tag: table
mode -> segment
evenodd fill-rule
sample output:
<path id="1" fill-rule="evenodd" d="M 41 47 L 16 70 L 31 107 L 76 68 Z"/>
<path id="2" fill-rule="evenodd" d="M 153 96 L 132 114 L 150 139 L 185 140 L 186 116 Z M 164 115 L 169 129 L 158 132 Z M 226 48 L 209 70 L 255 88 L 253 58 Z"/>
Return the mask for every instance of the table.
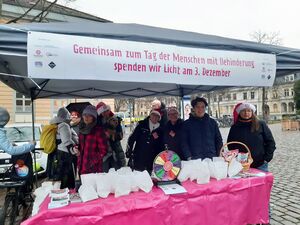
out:
<path id="1" fill-rule="evenodd" d="M 199 185 L 194 182 L 188 181 L 181 184 L 187 189 L 188 193 L 173 195 L 165 195 L 159 188 L 154 187 L 150 193 L 138 192 L 129 195 L 116 198 L 112 195 L 105 199 L 98 199 L 84 203 L 73 203 L 65 207 L 54 209 L 46 209 L 50 199 L 48 198 L 43 202 L 39 213 L 33 217 L 23 222 L 22 225 L 33 225 L 40 224 L 44 225 L 53 224 L 73 225 L 96 224 L 102 225 L 117 224 L 124 225 L 128 224 L 135 225 L 149 225 L 170 224 L 174 225 L 179 224 L 196 225 L 230 225 L 268 223 L 269 219 L 268 208 L 271 190 L 273 182 L 273 176 L 270 172 L 263 177 L 257 177 L 234 179 L 229 178 L 219 181 L 212 179 L 209 184 Z"/>

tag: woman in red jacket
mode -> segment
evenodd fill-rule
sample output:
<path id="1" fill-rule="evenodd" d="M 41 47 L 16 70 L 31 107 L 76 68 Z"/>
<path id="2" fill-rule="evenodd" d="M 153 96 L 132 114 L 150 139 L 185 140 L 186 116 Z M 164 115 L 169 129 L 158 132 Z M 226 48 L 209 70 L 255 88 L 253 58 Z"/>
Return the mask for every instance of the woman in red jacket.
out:
<path id="1" fill-rule="evenodd" d="M 95 106 L 89 105 L 84 110 L 82 114 L 83 122 L 80 127 L 79 132 L 79 147 L 78 166 L 79 174 L 98 173 L 103 171 L 103 159 L 104 155 L 106 155 L 108 147 L 107 144 L 107 139 L 104 132 L 103 128 L 97 125 L 97 111 Z"/>

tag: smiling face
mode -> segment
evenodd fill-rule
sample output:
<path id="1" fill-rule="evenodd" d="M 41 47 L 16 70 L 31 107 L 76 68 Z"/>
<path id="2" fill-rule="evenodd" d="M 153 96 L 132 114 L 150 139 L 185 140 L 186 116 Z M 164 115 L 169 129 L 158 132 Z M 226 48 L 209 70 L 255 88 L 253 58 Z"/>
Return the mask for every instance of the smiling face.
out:
<path id="1" fill-rule="evenodd" d="M 84 114 L 83 116 L 83 120 L 86 125 L 92 124 L 93 123 L 95 118 L 91 115 L 87 114 Z"/>
<path id="2" fill-rule="evenodd" d="M 205 102 L 197 102 L 197 104 L 193 107 L 195 115 L 198 117 L 203 117 L 205 113 L 205 109 L 206 107 L 204 103 Z"/>
<path id="3" fill-rule="evenodd" d="M 168 118 L 171 122 L 172 124 L 176 123 L 176 122 L 178 119 L 178 112 L 174 111 L 170 111 L 169 113 L 168 111 Z"/>
<path id="4" fill-rule="evenodd" d="M 155 124 L 159 122 L 160 117 L 157 115 L 153 113 L 151 113 L 150 116 L 150 118 L 149 118 L 152 123 Z"/>
<path id="5" fill-rule="evenodd" d="M 252 118 L 253 112 L 251 109 L 247 108 L 245 109 L 240 111 L 240 115 L 242 119 L 246 119 L 247 120 Z"/>

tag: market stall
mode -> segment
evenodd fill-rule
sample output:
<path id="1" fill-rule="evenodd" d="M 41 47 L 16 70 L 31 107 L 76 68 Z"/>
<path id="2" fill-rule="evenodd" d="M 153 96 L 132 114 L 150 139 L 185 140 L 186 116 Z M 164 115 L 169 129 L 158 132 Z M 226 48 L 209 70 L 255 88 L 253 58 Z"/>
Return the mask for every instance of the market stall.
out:
<path id="1" fill-rule="evenodd" d="M 0 26 L 0 80 L 17 91 L 34 100 L 38 98 L 90 98 L 121 97 L 134 98 L 159 95 L 180 96 L 234 86 L 272 86 L 275 77 L 300 71 L 300 50 L 194 33 L 132 24 L 90 23 L 62 23 L 7 25 Z M 118 198 L 99 199 L 84 203 L 75 203 L 59 209 L 47 209 L 49 198 L 44 202 L 39 214 L 27 220 L 23 224 L 122 224 L 228 224 L 268 223 L 268 207 L 273 178 L 270 173 L 266 176 L 237 179 L 212 180 L 209 184 L 199 185 L 189 181 L 182 183 L 188 192 L 184 194 L 166 195 L 159 189 L 155 188 L 149 193 L 138 192 Z"/>
<path id="2" fill-rule="evenodd" d="M 187 181 L 182 184 L 187 191 L 187 193 L 172 195 L 165 195 L 160 188 L 154 187 L 150 193 L 136 192 L 129 195 L 116 198 L 112 195 L 105 199 L 99 199 L 83 203 L 72 203 L 65 207 L 54 209 L 48 209 L 49 197 L 42 203 L 40 211 L 37 215 L 23 222 L 22 225 L 46 224 L 78 224 L 82 225 L 87 224 L 130 224 L 134 225 L 161 224 L 204 224 L 202 225 L 212 224 L 216 225 L 221 224 L 247 224 L 268 223 L 269 219 L 268 205 L 273 181 L 273 176 L 269 172 L 266 176 L 235 179 L 229 178 L 218 181 L 213 179 L 207 184 L 200 185 L 190 181 Z"/>

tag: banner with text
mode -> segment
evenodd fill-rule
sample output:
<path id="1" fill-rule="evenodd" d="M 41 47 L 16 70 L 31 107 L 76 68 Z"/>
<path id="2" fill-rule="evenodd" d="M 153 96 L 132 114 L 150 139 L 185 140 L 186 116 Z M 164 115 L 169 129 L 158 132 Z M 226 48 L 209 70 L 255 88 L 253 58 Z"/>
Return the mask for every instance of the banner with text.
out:
<path id="1" fill-rule="evenodd" d="M 169 83 L 188 85 L 212 85 L 271 86 L 274 81 L 276 70 L 276 55 L 255 53 L 182 47 L 173 45 L 127 41 L 69 35 L 35 32 L 28 32 L 28 75 L 33 78 L 58 79 L 122 81 Z"/>

